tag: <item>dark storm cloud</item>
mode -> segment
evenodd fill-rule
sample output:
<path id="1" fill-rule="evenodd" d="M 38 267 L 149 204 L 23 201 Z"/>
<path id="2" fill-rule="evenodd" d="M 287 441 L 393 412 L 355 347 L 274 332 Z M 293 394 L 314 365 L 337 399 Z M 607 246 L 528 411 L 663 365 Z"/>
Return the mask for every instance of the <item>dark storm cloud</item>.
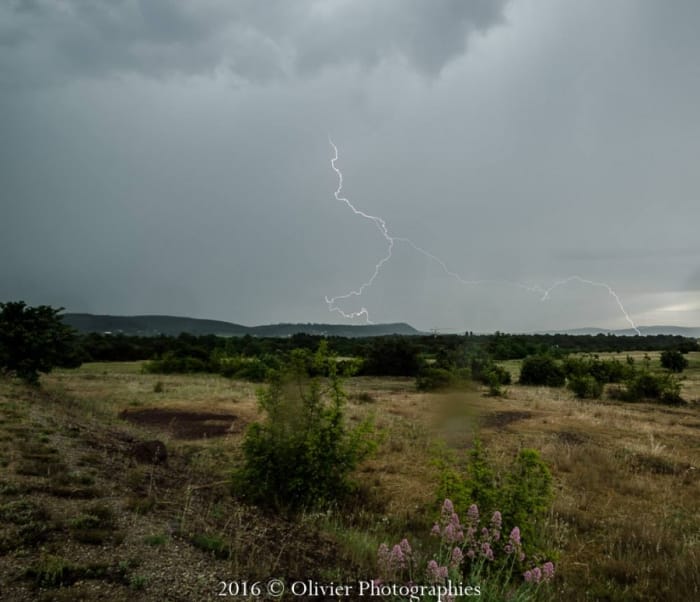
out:
<path id="1" fill-rule="evenodd" d="M 13 49 L 16 55 L 2 58 L 3 71 L 13 72 L 9 83 L 57 81 L 76 75 L 101 76 L 123 71 L 159 76 L 177 73 L 191 74 L 226 69 L 247 80 L 264 81 L 283 76 L 293 76 L 295 71 L 314 72 L 332 65 L 355 63 L 369 68 L 386 59 L 401 58 L 425 74 L 437 74 L 447 62 L 464 52 L 468 35 L 474 31 L 484 31 L 501 22 L 504 0 L 425 2 L 421 0 L 386 0 L 375 2 L 325 2 L 310 0 L 237 1 L 209 0 L 186 2 L 179 0 L 18 0 L 0 9 L 0 43 Z"/>
<path id="2" fill-rule="evenodd" d="M 700 324 L 697 225 L 700 221 L 700 120 L 700 41 L 695 33 L 700 3 L 627 1 L 613 3 L 425 0 L 192 0 L 17 0 L 0 2 L 0 300 L 20 298 L 101 313 L 174 313 L 249 322 L 342 320 L 327 309 L 323 296 L 342 295 L 366 282 L 388 249 L 375 223 L 356 216 L 332 197 L 338 182 L 330 167 L 329 132 L 339 147 L 346 194 L 363 211 L 384 218 L 393 236 L 410 238 L 466 279 L 499 280 L 488 286 L 465 285 L 448 276 L 439 265 L 402 242 L 364 297 L 343 303 L 348 312 L 367 306 L 374 321 L 406 320 L 421 328 L 540 330 L 582 326 L 627 327 L 608 290 L 575 281 L 554 291 L 547 302 L 503 280 L 545 286 L 573 275 L 613 286 L 631 313 L 644 321 Z"/>

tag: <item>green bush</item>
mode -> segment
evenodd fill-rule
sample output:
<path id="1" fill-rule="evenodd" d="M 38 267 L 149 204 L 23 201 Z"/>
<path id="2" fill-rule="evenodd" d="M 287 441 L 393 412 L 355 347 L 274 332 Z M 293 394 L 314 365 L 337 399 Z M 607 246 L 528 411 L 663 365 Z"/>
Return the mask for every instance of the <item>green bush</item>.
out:
<path id="1" fill-rule="evenodd" d="M 420 371 L 416 379 L 416 388 L 420 391 L 429 391 L 447 388 L 454 384 L 455 379 L 453 373 L 446 369 L 425 365 Z"/>
<path id="2" fill-rule="evenodd" d="M 676 379 L 669 374 L 663 374 L 657 375 L 652 373 L 647 370 L 642 370 L 636 374 L 626 382 L 626 387 L 620 394 L 623 400 L 634 402 L 648 400 L 673 405 L 684 403 L 684 401 L 680 395 L 680 385 Z"/>
<path id="3" fill-rule="evenodd" d="M 259 404 L 265 416 L 264 422 L 252 424 L 248 429 L 243 444 L 244 465 L 234 472 L 234 491 L 245 499 L 261 506 L 293 512 L 304 508 L 321 507 L 333 501 L 341 499 L 355 489 L 349 477 L 354 468 L 375 449 L 377 444 L 372 422 L 366 421 L 351 429 L 346 425 L 344 408 L 346 397 L 337 374 L 335 357 L 329 356 L 323 342 L 315 359 L 322 364 L 329 377 L 323 384 L 319 378 L 309 379 L 303 366 L 294 362 L 284 371 L 273 374 L 269 386 L 259 394 Z"/>
<path id="4" fill-rule="evenodd" d="M 562 367 L 567 378 L 585 377 L 589 376 L 595 379 L 599 383 L 603 384 L 608 383 L 618 383 L 629 377 L 634 371 L 632 364 L 622 364 L 618 359 L 606 360 L 600 360 L 596 357 L 585 356 L 583 357 L 567 357 L 563 362 Z"/>
<path id="5" fill-rule="evenodd" d="M 472 378 L 477 381 L 490 386 L 494 386 L 507 385 L 511 384 L 511 377 L 510 372 L 494 363 L 489 357 L 479 355 L 470 358 L 469 366 L 471 371 Z"/>
<path id="6" fill-rule="evenodd" d="M 661 353 L 660 360 L 661 364 L 664 368 L 672 372 L 680 373 L 688 367 L 688 361 L 679 350 L 666 350 Z"/>
<path id="7" fill-rule="evenodd" d="M 600 398 L 603 392 L 603 384 L 591 375 L 583 375 L 581 376 L 574 376 L 570 378 L 567 384 L 568 388 L 574 393 L 576 397 L 583 399 L 596 399 Z"/>
<path id="8" fill-rule="evenodd" d="M 543 540 L 539 528 L 553 501 L 553 490 L 551 473 L 537 451 L 532 449 L 522 449 L 505 472 L 499 473 L 494 467 L 480 440 L 476 438 L 468 454 L 465 472 L 461 472 L 455 465 L 451 454 L 442 450 L 436 462 L 439 478 L 437 498 L 450 497 L 458 510 L 465 512 L 472 503 L 488 513 L 498 510 L 502 511 L 504 528 L 511 529 L 517 525 L 528 540 L 529 553 L 542 551 L 546 544 Z"/>
<path id="9" fill-rule="evenodd" d="M 547 513 L 553 500 L 553 490 L 551 473 L 537 450 L 529 449 L 522 449 L 519 453 L 506 478 L 504 486 L 500 496 L 500 504 L 502 509 L 504 524 L 511 526 L 519 526 L 522 534 L 527 541 L 531 552 L 536 548 L 544 544 L 539 527 Z"/>
<path id="10" fill-rule="evenodd" d="M 565 385 L 566 378 L 563 367 L 551 357 L 546 355 L 528 356 L 523 360 L 521 368 L 520 380 L 520 384 L 555 387 L 561 387 Z"/>

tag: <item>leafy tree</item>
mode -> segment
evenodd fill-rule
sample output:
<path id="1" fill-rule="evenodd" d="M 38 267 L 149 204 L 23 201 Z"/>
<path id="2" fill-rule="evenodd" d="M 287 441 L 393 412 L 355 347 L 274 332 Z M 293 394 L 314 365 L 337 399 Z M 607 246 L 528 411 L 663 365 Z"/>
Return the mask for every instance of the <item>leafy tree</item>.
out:
<path id="1" fill-rule="evenodd" d="M 0 303 L 0 369 L 15 375 L 29 384 L 38 385 L 40 373 L 48 373 L 55 367 L 75 367 L 80 365 L 81 361 L 73 329 L 63 323 L 59 315 L 63 308 L 54 308 L 44 305 L 33 307 L 27 306 L 24 301 Z"/>
<path id="2" fill-rule="evenodd" d="M 662 367 L 672 372 L 680 373 L 688 367 L 688 361 L 680 351 L 676 350 L 666 350 L 661 353 L 660 359 Z"/>

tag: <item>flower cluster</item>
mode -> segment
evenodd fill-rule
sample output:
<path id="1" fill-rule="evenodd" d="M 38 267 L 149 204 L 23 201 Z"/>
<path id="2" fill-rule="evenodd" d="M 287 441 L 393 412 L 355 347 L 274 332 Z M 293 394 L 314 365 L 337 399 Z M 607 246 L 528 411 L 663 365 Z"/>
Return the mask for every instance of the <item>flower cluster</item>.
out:
<path id="1" fill-rule="evenodd" d="M 377 554 L 378 567 L 383 577 L 390 578 L 395 578 L 403 571 L 409 568 L 412 557 L 412 550 L 408 540 L 404 538 L 401 542 L 393 546 L 391 549 L 384 543 L 380 544 Z"/>
<path id="2" fill-rule="evenodd" d="M 533 583 L 537 584 L 543 582 L 547 582 L 553 578 L 555 570 L 552 562 L 546 562 L 540 567 L 536 567 L 530 570 L 527 570 L 523 575 L 525 581 L 529 583 Z"/>
<path id="3" fill-rule="evenodd" d="M 434 585 L 443 585 L 458 575 L 469 575 L 473 578 L 483 578 L 487 575 L 499 575 L 498 579 L 506 579 L 503 584 L 508 583 L 514 573 L 525 559 L 522 546 L 520 530 L 516 525 L 506 538 L 502 531 L 503 521 L 500 511 L 494 512 L 488 523 L 481 524 L 478 506 L 472 504 L 468 510 L 464 524 L 462 524 L 451 500 L 447 499 L 443 503 L 439 521 L 434 524 L 431 533 L 441 541 L 437 556 L 427 562 L 424 574 L 426 581 Z M 403 540 L 390 549 L 385 543 L 378 548 L 378 567 L 382 577 L 395 579 L 413 568 L 412 550 L 407 540 Z M 554 577 L 554 566 L 552 562 L 546 562 L 540 567 L 531 568 L 523 573 L 524 585 L 537 584 L 549 581 Z M 494 565 L 500 568 L 491 569 Z"/>
<path id="4" fill-rule="evenodd" d="M 435 523 L 432 529 L 432 534 L 438 536 L 444 542 L 448 544 L 456 544 L 461 543 L 464 539 L 464 532 L 458 516 L 450 499 L 446 499 L 443 504 L 439 523 Z"/>

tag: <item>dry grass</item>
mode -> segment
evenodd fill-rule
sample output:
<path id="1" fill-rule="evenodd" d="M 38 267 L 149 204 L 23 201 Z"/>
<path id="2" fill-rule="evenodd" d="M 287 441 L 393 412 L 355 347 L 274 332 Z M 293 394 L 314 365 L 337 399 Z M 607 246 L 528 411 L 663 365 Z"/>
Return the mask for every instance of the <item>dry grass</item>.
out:
<path id="1" fill-rule="evenodd" d="M 95 483 L 73 486 L 95 488 L 111 499 L 127 491 L 115 529 L 126 534 L 126 544 L 154 558 L 161 552 L 165 557 L 174 544 L 169 536 L 156 547 L 143 543 L 153 533 L 171 534 L 174 520 L 185 533 L 202 535 L 197 541 L 228 541 L 216 560 L 222 571 L 281 570 L 287 556 L 263 562 L 265 538 L 255 539 L 247 529 L 254 528 L 281 533 L 297 542 L 295 571 L 304 571 L 303 557 L 313 556 L 326 575 L 337 577 L 371 561 L 373 546 L 387 534 L 421 528 L 435 512 L 436 477 L 432 462 L 435 442 L 443 439 L 458 455 L 467 449 L 477 431 L 496 464 L 506 464 L 523 446 L 538 449 L 552 470 L 557 490 L 548 532 L 561 548 L 557 584 L 560 597 L 572 600 L 700 600 L 700 476 L 700 411 L 697 405 L 677 407 L 575 400 L 568 391 L 510 385 L 505 398 L 486 397 L 480 389 L 432 395 L 416 392 L 412 379 L 358 378 L 347 380 L 349 421 L 355 422 L 372 415 L 383 436 L 378 454 L 359 469 L 357 477 L 367 493 L 368 508 L 348 518 L 339 516 L 284 526 L 259 516 L 257 526 L 246 525 L 253 515 L 233 502 L 225 485 L 206 486 L 224 479 L 239 453 L 242 431 L 218 438 L 185 442 L 170 438 L 166 431 L 141 429 L 117 418 L 124 409 L 164 408 L 233 413 L 248 423 L 259 418 L 254 385 L 210 375 L 151 375 L 141 373 L 139 363 L 88 364 L 77 370 L 58 371 L 42 381 L 49 398 L 29 399 L 22 388 L 5 385 L 2 401 L 4 412 L 0 426 L 0 458 L 13 473 L 18 462 L 31 461 L 16 443 L 16 438 L 48 430 L 46 446 L 55 446 L 67 473 L 92 470 Z M 115 477 L 112 455 L 120 440 L 110 438 L 116 432 L 140 439 L 164 439 L 173 458 L 172 466 L 155 470 L 123 463 L 122 473 Z M 700 353 L 694 353 L 683 383 L 683 396 L 700 399 Z M 52 519 L 67 522 L 95 499 L 80 501 L 80 508 L 67 510 L 76 501 L 64 499 Z M 44 477 L 29 475 L 4 483 L 30 489 Z M 186 548 L 198 558 L 207 553 L 196 547 Z M 337 558 L 349 559 L 345 570 L 334 564 Z M 517 377 L 518 364 L 510 361 L 506 367 Z M 67 548 L 54 550 L 66 556 L 77 544 Z M 30 494 L 42 504 L 49 498 Z"/>

